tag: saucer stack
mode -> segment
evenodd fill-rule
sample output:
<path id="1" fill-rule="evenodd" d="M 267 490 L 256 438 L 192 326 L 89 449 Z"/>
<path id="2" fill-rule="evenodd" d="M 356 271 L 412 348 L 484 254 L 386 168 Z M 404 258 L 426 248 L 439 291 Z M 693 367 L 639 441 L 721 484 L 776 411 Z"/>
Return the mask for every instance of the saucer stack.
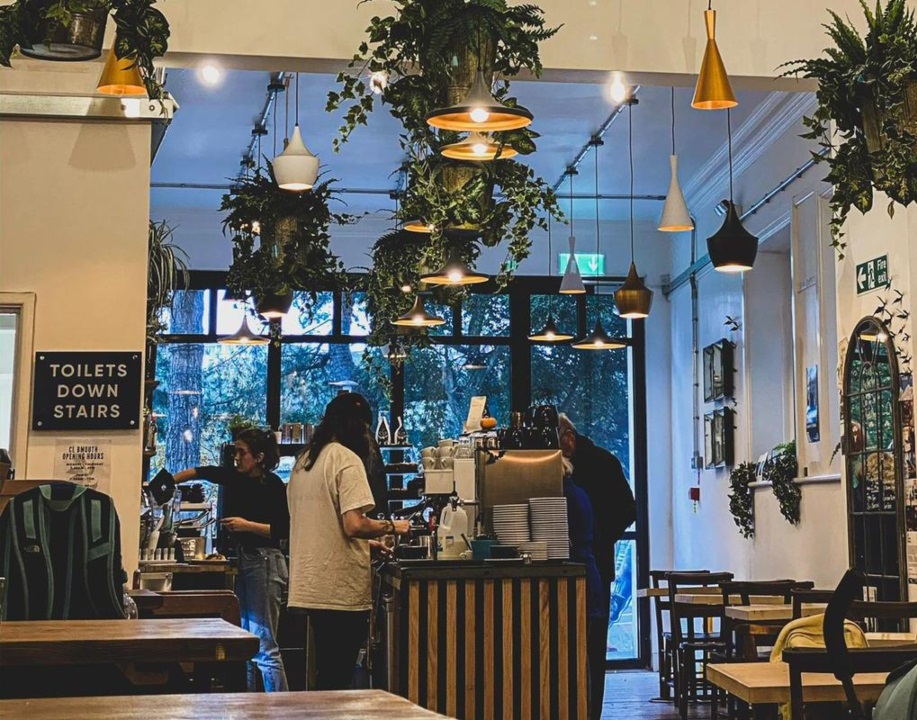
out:
<path id="1" fill-rule="evenodd" d="M 500 544 L 518 546 L 531 540 L 529 528 L 529 506 L 525 504 L 516 504 L 512 505 L 494 505 L 492 512 L 492 525 Z"/>
<path id="2" fill-rule="evenodd" d="M 532 561 L 539 561 L 548 560 L 548 546 L 546 542 L 540 541 L 533 541 L 520 544 L 519 549 L 520 554 L 528 554 Z"/>
<path id="3" fill-rule="evenodd" d="M 533 498 L 529 500 L 532 540 L 546 543 L 548 559 L 569 559 L 570 554 L 566 498 L 559 497 Z"/>

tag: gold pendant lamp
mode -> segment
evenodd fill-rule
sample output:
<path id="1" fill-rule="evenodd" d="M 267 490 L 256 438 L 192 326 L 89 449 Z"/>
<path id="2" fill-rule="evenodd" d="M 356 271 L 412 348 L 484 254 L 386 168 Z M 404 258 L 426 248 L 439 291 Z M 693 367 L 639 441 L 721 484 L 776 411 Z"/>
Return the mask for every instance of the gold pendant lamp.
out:
<path id="1" fill-rule="evenodd" d="M 470 268 L 456 255 L 452 255 L 443 267 L 432 273 L 421 275 L 421 282 L 431 285 L 438 285 L 459 286 L 484 283 L 489 280 L 488 276 L 478 273 Z"/>
<path id="2" fill-rule="evenodd" d="M 544 326 L 538 331 L 528 335 L 528 340 L 536 342 L 555 343 L 568 341 L 573 339 L 573 335 L 561 332 L 558 328 L 553 317 L 553 311 L 549 300 L 549 312 L 547 320 Z M 553 256 L 552 249 L 552 216 L 549 212 L 548 217 L 548 276 L 550 280 L 552 273 Z"/>
<path id="3" fill-rule="evenodd" d="M 441 148 L 441 154 L 447 158 L 465 161 L 487 162 L 495 160 L 512 158 L 518 154 L 516 150 L 508 145 L 501 145 L 485 134 L 480 132 L 471 132 L 466 138 L 459 142 L 446 145 Z"/>
<path id="4" fill-rule="evenodd" d="M 653 291 L 648 289 L 638 274 L 635 263 L 634 197 L 633 127 L 633 112 L 634 100 L 629 105 L 628 115 L 629 121 L 630 202 L 630 224 L 631 262 L 628 274 L 624 284 L 614 293 L 615 305 L 619 316 L 628 319 L 644 319 L 648 317 L 651 309 L 653 298 Z"/>
<path id="5" fill-rule="evenodd" d="M 707 37 L 706 47 L 699 74 L 691 107 L 702 110 L 717 110 L 726 109 L 737 106 L 738 102 L 732 90 L 728 75 L 716 42 L 715 35 L 716 12 L 709 3 L 704 15 Z"/>
<path id="6" fill-rule="evenodd" d="M 443 318 L 432 315 L 426 310 L 424 300 L 419 292 L 415 299 L 413 306 L 405 313 L 392 322 L 396 326 L 416 328 L 431 327 L 441 325 L 446 322 Z"/>
<path id="7" fill-rule="evenodd" d="M 115 49 L 117 42 L 117 37 L 107 56 L 97 87 L 97 92 L 108 95 L 119 96 L 140 96 L 147 95 L 147 90 L 139 66 L 130 58 L 118 58 Z"/>
<path id="8" fill-rule="evenodd" d="M 434 110 L 427 115 L 426 120 L 427 124 L 438 129 L 454 131 L 483 132 L 505 131 L 524 128 L 532 122 L 533 114 L 523 107 L 512 107 L 505 105 L 496 99 L 489 88 L 483 72 L 478 71 L 468 94 L 459 104 Z"/>

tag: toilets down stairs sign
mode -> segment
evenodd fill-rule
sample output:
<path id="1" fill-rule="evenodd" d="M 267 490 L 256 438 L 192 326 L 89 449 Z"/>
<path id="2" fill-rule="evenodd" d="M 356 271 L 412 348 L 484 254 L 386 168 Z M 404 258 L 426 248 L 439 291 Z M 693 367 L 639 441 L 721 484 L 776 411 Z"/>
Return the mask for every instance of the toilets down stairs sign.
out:
<path id="1" fill-rule="evenodd" d="M 856 287 L 857 295 L 861 295 L 875 290 L 881 288 L 886 288 L 889 284 L 888 261 L 888 256 L 884 255 L 856 265 Z"/>

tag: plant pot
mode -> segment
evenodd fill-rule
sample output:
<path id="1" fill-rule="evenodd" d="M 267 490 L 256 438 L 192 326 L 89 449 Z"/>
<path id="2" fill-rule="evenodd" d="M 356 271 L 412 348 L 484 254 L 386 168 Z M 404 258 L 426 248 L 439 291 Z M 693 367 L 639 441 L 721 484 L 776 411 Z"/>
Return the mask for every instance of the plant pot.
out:
<path id="1" fill-rule="evenodd" d="M 871 96 L 865 93 L 861 103 L 862 113 L 863 129 L 868 152 L 875 153 L 883 151 L 885 147 L 883 127 L 889 118 L 887 113 L 878 111 Z M 903 104 L 895 117 L 891 118 L 897 125 L 902 126 L 912 135 L 917 136 L 917 80 L 912 80 L 906 85 Z"/>
<path id="2" fill-rule="evenodd" d="M 256 309 L 259 314 L 263 315 L 270 313 L 286 314 L 290 310 L 293 300 L 293 291 L 289 290 L 282 293 L 272 293 L 266 294 L 262 297 L 258 297 L 256 301 Z"/>
<path id="3" fill-rule="evenodd" d="M 29 47 L 21 47 L 22 54 L 33 58 L 56 61 L 83 61 L 98 58 L 101 54 L 103 39 L 108 16 L 108 6 L 81 12 L 75 12 L 69 25 L 65 25 L 55 19 L 41 18 L 35 25 L 25 28 Z M 37 9 L 37 13 L 43 15 L 48 6 L 53 4 L 48 0 Z"/>

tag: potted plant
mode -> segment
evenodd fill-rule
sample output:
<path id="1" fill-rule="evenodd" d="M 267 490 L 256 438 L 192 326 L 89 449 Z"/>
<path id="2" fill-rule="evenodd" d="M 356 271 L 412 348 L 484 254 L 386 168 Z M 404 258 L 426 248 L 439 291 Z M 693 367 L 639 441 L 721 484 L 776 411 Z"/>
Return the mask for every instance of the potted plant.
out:
<path id="1" fill-rule="evenodd" d="M 293 290 L 309 290 L 312 302 L 318 290 L 337 287 L 346 277 L 340 261 L 330 252 L 330 223 L 345 224 L 351 220 L 348 216 L 330 211 L 329 204 L 335 195 L 329 179 L 316 184 L 309 192 L 293 193 L 279 189 L 269 162 L 266 171 L 258 170 L 236 182 L 231 191 L 223 196 L 220 210 L 227 213 L 223 222 L 224 233 L 229 235 L 233 243 L 233 261 L 227 276 L 227 286 L 239 298 L 251 292 L 261 313 L 268 310 L 267 303 L 281 304 L 279 310 L 286 311 L 291 307 Z M 257 237 L 260 241 L 256 249 L 255 242 Z"/>
<path id="2" fill-rule="evenodd" d="M 184 250 L 172 241 L 173 230 L 165 220 L 157 222 L 150 220 L 148 236 L 148 276 L 147 299 L 147 335 L 148 343 L 155 343 L 157 338 L 165 328 L 162 318 L 162 311 L 171 305 L 174 292 L 179 289 L 187 289 L 189 283 L 188 256 Z"/>
<path id="3" fill-rule="evenodd" d="M 878 1 L 873 12 L 864 0 L 860 0 L 867 22 L 867 34 L 862 38 L 850 22 L 831 12 L 832 22 L 824 26 L 834 45 L 825 50 L 826 57 L 789 62 L 786 74 L 795 74 L 818 81 L 818 106 L 813 116 L 803 119 L 808 130 L 803 137 L 819 141 L 822 147 L 833 151 L 824 157 L 817 155 L 815 160 L 828 162 L 829 171 L 826 180 L 835 187 L 831 203 L 833 244 L 843 257 L 843 225 L 851 207 L 865 213 L 872 208 L 874 189 L 885 193 L 891 200 L 888 210 L 892 215 L 895 201 L 907 207 L 917 196 L 917 25 L 904 0 L 888 0 L 884 7 Z M 831 135 L 832 126 L 837 135 L 833 142 Z"/>
<path id="4" fill-rule="evenodd" d="M 56 60 L 87 60 L 99 57 L 108 16 L 112 16 L 117 27 L 114 49 L 119 59 L 131 59 L 139 67 L 151 98 L 161 98 L 164 90 L 154 78 L 153 59 L 163 56 L 167 50 L 169 34 L 169 23 L 161 11 L 155 7 L 156 0 L 16 0 L 0 9 L 0 64 L 10 67 L 10 58 L 17 44 L 23 54 L 41 59 Z"/>

